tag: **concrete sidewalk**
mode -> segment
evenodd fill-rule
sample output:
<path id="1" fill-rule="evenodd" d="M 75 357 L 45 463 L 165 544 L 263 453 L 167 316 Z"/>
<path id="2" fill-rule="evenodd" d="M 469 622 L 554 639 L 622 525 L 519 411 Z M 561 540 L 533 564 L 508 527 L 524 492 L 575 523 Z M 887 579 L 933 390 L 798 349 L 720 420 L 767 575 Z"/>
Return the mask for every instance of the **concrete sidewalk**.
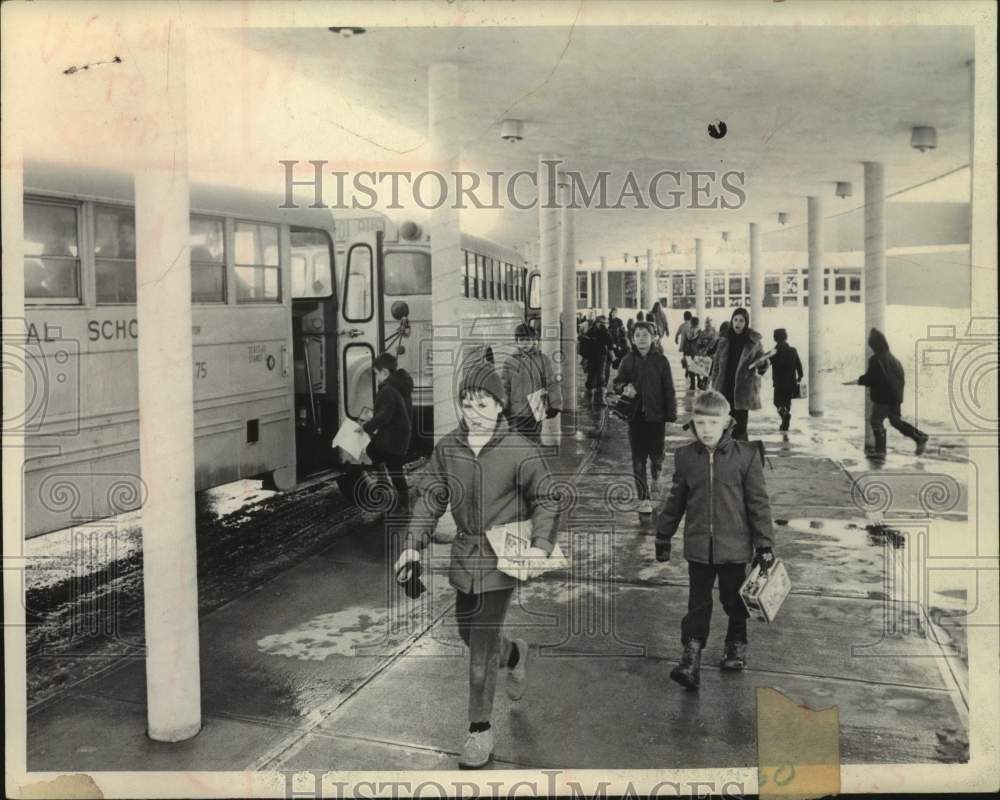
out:
<path id="1" fill-rule="evenodd" d="M 775 625 L 750 622 L 749 669 L 743 674 L 721 673 L 714 665 L 721 653 L 725 619 L 717 603 L 699 693 L 686 692 L 667 678 L 679 651 L 679 625 L 686 606 L 686 567 L 679 544 L 669 565 L 654 560 L 655 519 L 641 518 L 633 509 L 626 426 L 602 409 L 580 410 L 551 466 L 573 501 L 561 542 L 572 555 L 573 569 L 529 583 L 517 595 L 508 618 L 511 630 L 531 641 L 530 685 L 520 703 L 510 703 L 499 686 L 495 715 L 496 767 L 635 768 L 742 767 L 756 764 L 755 687 L 771 686 L 812 709 L 839 706 L 842 763 L 950 762 L 967 759 L 967 720 L 959 657 L 941 647 L 925 607 L 891 601 L 887 579 L 906 546 L 866 531 L 864 481 L 868 472 L 857 443 L 856 394 L 831 396 L 830 413 L 818 420 L 807 418 L 800 402 L 789 435 L 776 434 L 777 418 L 769 408 L 751 415 L 750 435 L 768 443 L 766 475 L 776 526 L 776 553 L 786 561 L 794 588 Z M 28 711 L 28 766 L 30 770 L 454 769 L 466 729 L 467 661 L 452 621 L 453 592 L 440 574 L 420 602 L 409 602 L 393 585 L 381 523 L 369 515 L 352 534 L 201 619 L 204 728 L 194 739 L 170 746 L 145 737 L 145 674 L 142 660 L 124 660 Z M 960 524 L 965 515 L 965 465 L 954 460 L 919 459 L 893 452 L 885 471 L 898 476 L 901 503 L 928 473 L 948 475 L 961 489 L 955 503 L 928 525 Z M 689 440 L 676 428 L 668 433 L 669 450 Z M 434 558 L 446 559 L 448 544 L 434 545 Z"/>

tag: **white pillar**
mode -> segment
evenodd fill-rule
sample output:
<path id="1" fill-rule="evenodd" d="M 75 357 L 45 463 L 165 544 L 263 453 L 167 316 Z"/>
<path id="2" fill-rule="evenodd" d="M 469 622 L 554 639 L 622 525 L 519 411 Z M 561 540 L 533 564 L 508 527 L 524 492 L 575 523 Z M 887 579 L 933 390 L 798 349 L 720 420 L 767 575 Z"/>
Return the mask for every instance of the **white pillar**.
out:
<path id="1" fill-rule="evenodd" d="M 764 277 L 761 255 L 761 241 L 759 223 L 749 223 L 750 271 L 750 303 L 751 327 L 759 332 L 763 332 L 763 313 Z"/>
<path id="2" fill-rule="evenodd" d="M 541 277 L 541 350 L 552 359 L 558 379 L 562 381 L 563 371 L 560 343 L 561 285 L 559 265 L 560 259 L 560 239 L 559 210 L 556 168 L 559 157 L 555 155 L 540 155 L 538 170 L 539 212 L 539 241 L 538 264 Z M 559 416 L 545 422 L 544 440 L 549 441 L 561 432 Z M 564 402 L 568 391 L 564 384 L 563 388 Z"/>
<path id="3" fill-rule="evenodd" d="M 885 333 L 886 279 L 885 179 L 884 165 L 877 162 L 864 162 L 864 283 L 865 317 L 864 337 L 866 361 L 868 356 L 867 339 L 870 329 L 874 327 Z M 874 439 L 869 420 L 871 407 L 870 392 L 865 388 L 865 446 L 867 450 L 874 447 Z"/>
<path id="4" fill-rule="evenodd" d="M 699 319 L 701 325 L 704 325 L 706 296 L 705 287 L 705 271 L 703 246 L 703 242 L 701 238 L 695 238 L 695 271 L 696 305 L 695 314 Z"/>
<path id="5" fill-rule="evenodd" d="M 464 336 L 459 311 L 461 307 L 460 268 L 461 246 L 459 212 L 454 203 L 446 202 L 430 212 L 429 223 L 432 266 L 433 387 L 435 442 L 454 428 L 458 422 L 457 389 L 462 379 L 461 340 Z M 428 69 L 428 135 L 431 154 L 432 168 L 445 175 L 452 174 L 459 169 L 461 143 L 460 108 L 460 79 L 458 65 L 451 63 L 433 63 Z"/>
<path id="6" fill-rule="evenodd" d="M 609 300 L 609 287 L 607 261 L 606 257 L 601 256 L 600 279 L 600 290 L 602 307 L 604 308 L 605 313 L 610 313 L 611 306 Z"/>
<path id="7" fill-rule="evenodd" d="M 145 50 L 142 67 L 149 89 L 144 112 L 156 120 L 154 139 L 144 142 L 134 174 L 135 195 L 138 377 L 140 472 L 147 495 L 141 510 L 146 658 L 148 734 L 153 740 L 174 742 L 193 737 L 201 728 L 197 562 L 195 528 L 195 479 L 189 210 L 184 35 L 173 25 L 160 30 L 158 47 Z"/>
<path id="8" fill-rule="evenodd" d="M 657 275 L 653 257 L 653 253 L 652 249 L 647 249 L 646 254 L 646 261 L 647 265 L 646 276 L 646 310 L 650 310 L 657 301 Z"/>
<path id="9" fill-rule="evenodd" d="M 811 415 L 820 417 L 823 413 L 823 369 L 826 363 L 823 356 L 824 340 L 825 295 L 824 288 L 824 252 L 823 209 L 822 199 L 816 195 L 807 198 L 808 214 L 808 269 L 809 291 L 808 321 L 808 408 Z"/>
<path id="10" fill-rule="evenodd" d="M 635 270 L 636 292 L 635 296 L 636 300 L 636 311 L 644 311 L 645 309 L 643 301 L 643 290 L 644 278 L 641 270 Z"/>
<path id="11" fill-rule="evenodd" d="M 577 400 L 577 372 L 576 309 L 577 280 L 575 250 L 574 210 L 569 207 L 570 195 L 569 184 L 560 187 L 560 211 L 561 227 L 560 267 L 562 278 L 562 326 L 563 407 L 564 411 L 575 411 Z"/>

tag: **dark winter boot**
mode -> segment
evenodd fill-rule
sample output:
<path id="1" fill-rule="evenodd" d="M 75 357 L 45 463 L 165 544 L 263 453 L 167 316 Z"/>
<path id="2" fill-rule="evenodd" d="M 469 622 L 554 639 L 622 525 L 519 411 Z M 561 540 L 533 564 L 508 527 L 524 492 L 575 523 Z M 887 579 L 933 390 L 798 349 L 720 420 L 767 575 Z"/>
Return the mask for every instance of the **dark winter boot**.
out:
<path id="1" fill-rule="evenodd" d="M 925 452 L 926 448 L 929 438 L 926 434 L 920 434 L 916 439 L 916 446 L 915 455 L 920 456 Z"/>
<path id="2" fill-rule="evenodd" d="M 724 653 L 719 665 L 722 670 L 736 671 L 740 671 L 744 669 L 746 662 L 746 656 L 747 644 L 743 642 L 733 641 L 726 641 L 725 646 Z"/>
<path id="3" fill-rule="evenodd" d="M 701 643 L 695 640 L 691 640 L 685 644 L 683 654 L 680 662 L 670 673 L 671 679 L 691 690 L 698 690 L 700 682 Z"/>
<path id="4" fill-rule="evenodd" d="M 884 460 L 886 456 L 887 442 L 887 435 L 885 430 L 874 429 L 873 432 L 875 443 L 874 451 L 872 453 L 872 457 L 877 460 Z"/>
<path id="5" fill-rule="evenodd" d="M 790 412 L 787 408 L 782 407 L 778 409 L 780 417 L 782 421 L 778 431 L 788 431 L 790 426 L 790 421 L 791 417 Z"/>

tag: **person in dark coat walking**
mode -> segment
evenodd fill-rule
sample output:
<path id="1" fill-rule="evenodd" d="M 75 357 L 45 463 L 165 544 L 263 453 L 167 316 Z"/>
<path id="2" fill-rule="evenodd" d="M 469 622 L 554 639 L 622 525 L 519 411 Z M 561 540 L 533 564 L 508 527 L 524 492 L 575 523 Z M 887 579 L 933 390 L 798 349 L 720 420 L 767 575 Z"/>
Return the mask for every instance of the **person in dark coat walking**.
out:
<path id="1" fill-rule="evenodd" d="M 774 329 L 773 337 L 776 343 L 775 349 L 769 360 L 772 368 L 772 378 L 774 393 L 774 404 L 782 420 L 779 431 L 789 431 L 792 400 L 798 395 L 797 388 L 804 374 L 801 362 L 797 350 L 788 344 L 786 328 Z"/>
<path id="2" fill-rule="evenodd" d="M 557 374 L 550 358 L 538 349 L 534 329 L 526 323 L 520 323 L 515 330 L 516 349 L 504 362 L 499 373 L 505 389 L 507 406 L 506 416 L 511 429 L 520 433 L 536 443 L 541 443 L 542 417 L 535 414 L 539 410 L 545 418 L 553 418 L 561 412 L 563 401 L 561 380 Z M 533 395 L 541 397 L 542 402 L 532 409 L 531 399 Z"/>
<path id="3" fill-rule="evenodd" d="M 761 360 L 764 354 L 760 334 L 750 328 L 749 312 L 743 308 L 736 308 L 731 316 L 730 326 L 724 337 L 720 334 L 709 380 L 713 389 L 720 392 L 730 404 L 731 414 L 736 422 L 731 434 L 733 439 L 746 441 L 749 411 L 761 409 L 759 394 L 760 376 L 767 370 L 767 359 Z"/>
<path id="4" fill-rule="evenodd" d="M 589 401 L 595 405 L 602 405 L 604 401 L 604 395 L 607 383 L 607 375 L 606 364 L 613 356 L 612 340 L 606 325 L 606 319 L 603 315 L 596 318 L 594 324 L 581 339 L 581 350 L 586 364 L 587 378 L 586 387 L 588 391 Z"/>
<path id="5" fill-rule="evenodd" d="M 397 369 L 397 359 L 390 353 L 382 353 L 372 362 L 378 388 L 372 413 L 362 416 L 362 428 L 372 438 L 366 451 L 374 465 L 385 465 L 396 492 L 395 501 L 387 516 L 391 519 L 401 516 L 404 520 L 409 510 L 408 488 L 403 465 L 410 443 L 412 424 L 412 400 L 413 380 L 405 369 Z"/>
<path id="6" fill-rule="evenodd" d="M 868 345 L 874 353 L 869 359 L 867 371 L 857 379 L 856 384 L 868 387 L 872 405 L 870 421 L 875 441 L 875 450 L 867 454 L 878 460 L 884 459 L 886 452 L 886 434 L 884 423 L 887 418 L 894 428 L 915 442 L 917 456 L 924 453 L 929 437 L 901 417 L 901 406 L 904 394 L 905 378 L 904 368 L 891 352 L 886 338 L 880 330 L 872 327 L 868 339 Z"/>
<path id="7" fill-rule="evenodd" d="M 707 642 L 711 617 L 713 587 L 718 577 L 720 599 L 728 618 L 725 648 L 719 667 L 725 670 L 743 670 L 746 659 L 748 613 L 738 593 L 749 563 L 759 563 L 764 571 L 774 563 L 771 511 L 760 457 L 755 446 L 733 440 L 727 431 L 731 425 L 728 402 L 719 392 L 705 391 L 695 397 L 691 425 L 696 441 L 676 450 L 672 486 L 658 516 L 655 549 L 658 562 L 670 560 L 671 540 L 684 517 L 684 557 L 688 562 L 689 584 L 688 611 L 681 622 L 681 636 L 684 649 L 681 661 L 671 673 L 671 678 L 690 689 L 698 689 L 701 653 Z"/>
<path id="8" fill-rule="evenodd" d="M 640 503 L 639 514 L 652 514 L 651 494 L 646 478 L 646 461 L 649 460 L 654 489 L 658 488 L 658 484 L 664 453 L 665 423 L 676 421 L 676 399 L 669 362 L 664 355 L 653 350 L 652 346 L 655 328 L 651 323 L 641 322 L 636 325 L 634 335 L 635 349 L 625 356 L 613 383 L 614 390 L 627 399 L 637 399 L 628 427 L 634 479 Z"/>
<path id="9" fill-rule="evenodd" d="M 498 569 L 498 559 L 485 533 L 491 528 L 509 523 L 531 520 L 531 542 L 525 556 L 530 559 L 545 559 L 555 547 L 559 526 L 559 512 L 548 467 L 539 446 L 509 428 L 502 416 L 505 392 L 500 376 L 484 363 L 465 370 L 460 387 L 461 416 L 459 426 L 438 442 L 425 469 L 427 478 L 414 510 L 404 548 L 395 565 L 397 580 L 420 559 L 420 550 L 428 545 L 437 523 L 450 504 L 458 532 L 451 546 L 449 581 L 456 591 L 455 615 L 459 633 L 469 652 L 468 735 L 458 763 L 465 768 L 485 767 L 493 754 L 494 738 L 491 722 L 498 671 L 506 672 L 508 697 L 517 701 L 526 689 L 528 650 L 526 641 L 504 636 L 504 620 L 518 580 Z"/>

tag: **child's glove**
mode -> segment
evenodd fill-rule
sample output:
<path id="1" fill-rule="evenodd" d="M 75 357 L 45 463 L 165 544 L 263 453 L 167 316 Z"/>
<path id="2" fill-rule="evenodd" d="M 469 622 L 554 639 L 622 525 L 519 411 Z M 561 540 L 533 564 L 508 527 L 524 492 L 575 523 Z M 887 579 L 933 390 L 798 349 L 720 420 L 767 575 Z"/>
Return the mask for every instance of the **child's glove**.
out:
<path id="1" fill-rule="evenodd" d="M 671 545 L 669 541 L 655 541 L 655 548 L 656 560 L 659 562 L 669 562 L 670 559 Z"/>
<path id="2" fill-rule="evenodd" d="M 761 547 L 756 550 L 756 554 L 751 566 L 759 565 L 761 575 L 765 577 L 769 569 L 775 563 L 775 557 L 772 548 L 768 547 Z"/>

